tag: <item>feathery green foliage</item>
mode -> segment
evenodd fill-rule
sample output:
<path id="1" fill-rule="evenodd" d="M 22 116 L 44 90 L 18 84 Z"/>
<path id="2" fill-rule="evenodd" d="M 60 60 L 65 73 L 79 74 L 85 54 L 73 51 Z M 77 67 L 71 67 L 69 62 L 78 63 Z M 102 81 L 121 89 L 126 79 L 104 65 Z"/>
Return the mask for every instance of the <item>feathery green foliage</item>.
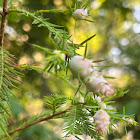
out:
<path id="1" fill-rule="evenodd" d="M 45 103 L 48 107 L 48 108 L 52 110 L 53 113 L 55 113 L 59 107 L 61 107 L 65 102 L 66 104 L 67 99 L 69 98 L 65 96 L 62 95 L 54 94 L 50 97 L 45 96 Z"/>
<path id="2" fill-rule="evenodd" d="M 1 100 L 0 104 L 1 110 L 2 110 L 7 113 L 8 113 L 3 103 L 6 102 L 7 102 L 8 106 L 9 104 L 9 99 L 11 95 L 14 95 L 12 91 L 11 92 L 11 88 L 14 88 L 19 89 L 16 85 L 20 83 L 20 80 L 18 78 L 23 76 L 23 74 L 22 74 L 16 70 L 15 71 L 16 64 L 14 62 L 15 57 L 7 51 L 1 48 L 0 53 L 0 63 L 1 61 L 0 66 L 0 100 Z"/>
<path id="3" fill-rule="evenodd" d="M 14 94 L 11 89 L 13 88 L 20 89 L 16 85 L 20 83 L 20 80 L 18 78 L 23 76 L 23 74 L 22 74 L 16 70 L 15 71 L 16 64 L 14 63 L 15 57 L 6 50 L 2 48 L 0 50 L 0 108 L 1 112 L 0 117 L 1 115 L 1 120 L 0 127 L 4 133 L 8 136 L 7 130 L 6 127 L 8 125 L 7 121 L 7 117 L 6 117 L 5 113 L 9 115 L 10 116 L 8 109 L 8 105 L 10 108 L 9 100 L 10 96 L 13 96 Z"/>
<path id="4" fill-rule="evenodd" d="M 39 15 L 36 15 L 36 13 L 32 13 L 28 11 L 17 9 L 11 9 L 8 11 L 13 12 L 22 13 L 24 15 L 28 17 L 31 17 L 34 21 L 31 23 L 37 25 L 39 27 L 46 27 L 49 31 L 53 33 L 53 34 L 57 39 L 57 37 L 60 38 L 62 37 L 64 32 L 61 28 L 62 28 L 62 26 L 56 25 L 49 22 L 47 21 L 50 19 L 46 18 L 46 19 Z"/>
<path id="5" fill-rule="evenodd" d="M 45 58 L 46 64 L 45 68 L 41 68 L 37 66 L 33 65 L 29 65 L 25 64 L 17 67 L 31 69 L 39 71 L 48 73 L 63 80 L 71 86 L 76 92 L 74 98 L 67 97 L 63 95 L 53 94 L 51 97 L 45 96 L 45 101 L 44 101 L 47 106 L 52 112 L 53 114 L 61 110 L 64 110 L 64 113 L 54 117 L 55 118 L 64 118 L 65 122 L 64 128 L 64 132 L 67 132 L 66 137 L 70 135 L 75 135 L 76 138 L 81 139 L 76 135 L 81 135 L 85 134 L 90 136 L 92 138 L 99 140 L 101 139 L 96 129 L 96 122 L 94 122 L 93 117 L 98 110 L 102 109 L 100 102 L 95 99 L 95 96 L 89 93 L 80 90 L 81 85 L 83 82 L 80 77 L 80 72 L 78 75 L 78 79 L 80 83 L 79 87 L 77 87 L 72 83 L 70 79 L 70 75 L 68 75 L 69 64 L 70 58 L 76 55 L 77 50 L 81 47 L 85 47 L 82 45 L 86 44 L 85 49 L 84 58 L 86 58 L 87 52 L 87 43 L 96 35 L 93 35 L 86 39 L 80 44 L 75 44 L 70 40 L 71 36 L 64 30 L 62 26 L 57 25 L 50 23 L 48 18 L 44 18 L 43 13 L 47 13 L 51 12 L 56 13 L 71 14 L 80 7 L 86 9 L 90 4 L 92 0 L 88 0 L 84 2 L 83 6 L 80 6 L 78 0 L 75 0 L 75 7 L 72 9 L 69 0 L 67 0 L 70 8 L 71 9 L 65 10 L 54 9 L 50 10 L 39 10 L 33 13 L 25 10 L 17 9 L 9 9 L 7 13 L 13 12 L 20 13 L 30 18 L 34 21 L 31 23 L 38 26 L 36 27 L 46 27 L 49 31 L 49 38 L 54 49 L 50 49 L 43 47 L 39 45 L 31 44 L 36 48 L 40 49 L 47 54 L 47 58 Z M 15 57 L 1 47 L 0 54 L 0 108 L 1 112 L 0 113 L 0 135 L 5 135 L 9 136 L 7 130 L 7 116 L 10 115 L 8 109 L 9 102 L 10 96 L 14 95 L 11 89 L 14 88 L 18 89 L 17 85 L 20 83 L 19 78 L 24 75 L 15 70 L 16 65 L 14 62 Z M 134 118 L 134 116 L 125 115 L 125 110 L 122 115 L 118 113 L 113 109 L 104 108 L 104 110 L 109 114 L 111 123 L 110 128 L 115 121 L 120 121 L 127 125 L 128 121 L 123 118 Z M 114 103 L 114 98 L 117 98 L 127 93 L 128 92 L 123 89 L 119 90 L 115 90 L 115 94 L 107 97 L 102 97 L 102 102 L 106 104 L 106 105 Z M 41 114 L 33 116 L 26 122 L 19 126 L 20 127 L 27 125 L 31 126 L 33 122 L 38 120 L 49 115 L 46 113 Z M 65 111 L 63 106 L 64 104 L 70 107 Z M 11 5 L 14 0 L 9 0 L 9 7 Z M 86 18 L 85 21 L 94 22 L 94 21 Z M 103 59 L 98 61 L 92 61 L 95 63 L 104 61 Z M 100 70 L 109 67 L 107 66 L 102 66 Z M 114 77 L 104 76 L 106 78 L 112 78 Z M 137 125 L 135 121 L 133 121 L 133 125 Z M 101 93 L 92 93 L 94 94 L 101 95 Z M 70 100 L 70 104 L 66 102 Z M 90 9 L 87 13 L 89 14 Z"/>
<path id="6" fill-rule="evenodd" d="M 67 132 L 66 137 L 70 135 L 70 134 L 74 134 L 81 135 L 86 134 L 92 137 L 90 138 L 94 138 L 93 137 L 99 140 L 100 140 L 100 137 L 94 128 L 93 123 L 93 122 L 89 120 L 89 114 L 86 114 L 88 113 L 84 110 L 83 109 L 81 103 L 80 105 L 76 105 L 72 106 L 72 108 L 67 114 L 65 118 L 64 130 L 62 131 Z"/>

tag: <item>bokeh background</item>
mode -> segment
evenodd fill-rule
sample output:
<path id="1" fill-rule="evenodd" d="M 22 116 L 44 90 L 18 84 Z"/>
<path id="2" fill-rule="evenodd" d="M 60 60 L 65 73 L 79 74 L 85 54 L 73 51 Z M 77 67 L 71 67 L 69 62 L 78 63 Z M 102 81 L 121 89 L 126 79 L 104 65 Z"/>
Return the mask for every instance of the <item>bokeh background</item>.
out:
<path id="1" fill-rule="evenodd" d="M 88 55 L 92 56 L 93 60 L 100 60 L 105 59 L 107 61 L 97 64 L 101 66 L 107 66 L 103 73 L 110 76 L 116 77 L 117 78 L 109 81 L 117 88 L 124 88 L 130 91 L 125 96 L 116 100 L 118 102 L 114 105 L 121 114 L 124 105 L 126 109 L 126 114 L 135 114 L 135 118 L 137 122 L 140 122 L 140 0 L 92 0 L 91 4 L 89 8 L 94 8 L 90 11 L 90 15 L 89 19 L 95 20 L 95 23 L 91 23 L 84 21 L 80 21 L 76 23 L 75 35 L 74 32 L 75 21 L 70 14 L 54 13 L 46 13 L 42 15 L 45 17 L 50 18 L 49 22 L 64 26 L 65 30 L 68 31 L 75 43 L 80 43 L 95 33 L 96 37 L 89 41 L 88 46 Z M 11 100 L 12 111 L 13 117 L 9 119 L 9 127 L 14 126 L 22 120 L 26 120 L 30 117 L 47 109 L 43 103 L 43 96 L 48 96 L 53 93 L 57 93 L 72 96 L 74 95 L 74 90 L 68 85 L 59 79 L 38 71 L 27 69 L 23 69 L 22 71 L 25 75 L 20 86 L 21 90 L 14 90 L 18 99 Z M 19 65 L 26 64 L 32 65 L 36 64 L 40 66 L 44 66 L 44 58 L 48 56 L 42 51 L 28 44 L 37 44 L 52 49 L 54 48 L 48 38 L 48 30 L 43 27 L 39 28 L 35 25 L 32 25 L 32 20 L 22 15 L 15 13 L 8 14 L 7 21 L 5 43 L 6 48 L 17 57 L 17 62 Z M 61 140 L 61 134 L 63 123 L 63 119 L 55 119 L 31 127 L 21 132 L 15 134 L 13 137 L 18 137 L 17 140 Z M 68 0 L 15 0 L 12 4 L 14 8 L 19 8 L 28 10 L 32 12 L 42 9 L 61 9 L 65 10 L 69 8 Z M 115 136 L 110 133 L 107 139 L 112 140 L 112 139 L 133 140 L 140 139 L 140 126 L 136 126 L 131 128 L 128 127 L 128 134 L 125 134 L 124 128 L 120 127 L 120 133 Z M 84 54 L 84 48 L 81 48 L 76 52 L 82 55 Z M 71 7 L 74 7 L 74 0 L 70 0 Z M 79 0 L 79 8 L 85 1 Z M 84 139 L 90 140 L 90 138 L 86 138 Z"/>

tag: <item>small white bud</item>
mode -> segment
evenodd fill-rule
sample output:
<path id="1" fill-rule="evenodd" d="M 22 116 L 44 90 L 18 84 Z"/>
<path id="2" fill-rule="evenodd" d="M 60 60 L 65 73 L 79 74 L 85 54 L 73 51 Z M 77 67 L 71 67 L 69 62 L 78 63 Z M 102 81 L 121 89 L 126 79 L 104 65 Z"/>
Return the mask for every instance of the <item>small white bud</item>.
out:
<path id="1" fill-rule="evenodd" d="M 106 108 L 106 109 L 111 110 L 117 111 L 116 110 L 116 108 L 114 106 L 110 105 L 109 104 Z"/>
<path id="2" fill-rule="evenodd" d="M 65 61 L 65 54 L 58 50 L 54 50 L 54 52 L 53 52 L 56 56 L 57 57 L 61 59 L 59 60 Z"/>
<path id="3" fill-rule="evenodd" d="M 135 121 L 131 118 L 127 118 L 123 117 L 123 119 L 127 121 L 129 126 L 131 123 L 131 126 L 134 122 Z"/>
<path id="4" fill-rule="evenodd" d="M 128 119 L 128 122 L 129 124 L 133 124 L 134 120 L 132 119 Z"/>
<path id="5" fill-rule="evenodd" d="M 86 19 L 87 15 L 88 17 L 87 9 L 76 9 L 76 10 L 73 14 L 73 18 L 76 20 L 81 20 Z"/>
<path id="6" fill-rule="evenodd" d="M 103 102 L 102 102 L 98 105 L 100 105 L 101 109 L 106 109 L 106 104 Z"/>
<path id="7" fill-rule="evenodd" d="M 96 95 L 92 98 L 95 100 L 99 103 L 103 102 L 102 101 L 101 97 Z"/>

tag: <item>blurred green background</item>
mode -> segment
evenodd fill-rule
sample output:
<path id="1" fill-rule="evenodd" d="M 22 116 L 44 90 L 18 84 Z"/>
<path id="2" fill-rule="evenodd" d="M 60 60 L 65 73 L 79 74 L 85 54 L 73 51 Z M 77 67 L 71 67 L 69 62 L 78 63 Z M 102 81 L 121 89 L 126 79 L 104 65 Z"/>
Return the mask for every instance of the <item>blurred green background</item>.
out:
<path id="1" fill-rule="evenodd" d="M 90 12 L 91 17 L 88 18 L 96 21 L 95 23 L 91 23 L 84 21 L 78 21 L 76 24 L 76 35 L 74 32 L 75 21 L 70 14 L 52 13 L 44 13 L 43 16 L 50 19 L 49 21 L 52 23 L 64 26 L 65 30 L 69 31 L 69 35 L 74 35 L 70 38 L 76 43 L 80 43 L 87 38 L 96 33 L 96 37 L 89 41 L 88 46 L 88 55 L 93 57 L 94 60 L 106 59 L 106 61 L 98 64 L 99 65 L 105 65 L 110 66 L 103 71 L 104 75 L 116 77 L 114 80 L 108 80 L 117 88 L 124 88 L 129 90 L 128 94 L 121 98 L 117 99 L 117 103 L 115 105 L 120 113 L 122 113 L 122 107 L 126 106 L 126 114 L 135 114 L 135 118 L 137 122 L 140 122 L 140 0 L 93 0 L 91 3 L 90 8 L 94 8 Z M 25 69 L 21 71 L 26 74 L 25 75 L 20 86 L 21 90 L 20 91 L 14 90 L 18 99 L 11 100 L 12 111 L 13 117 L 9 119 L 9 128 L 22 120 L 26 120 L 30 117 L 43 111 L 48 109 L 43 104 L 43 96 L 48 96 L 55 92 L 73 97 L 74 91 L 66 83 L 45 73 L 43 74 L 39 71 Z M 17 62 L 19 65 L 24 64 L 44 66 L 43 59 L 47 56 L 44 52 L 31 46 L 28 43 L 41 45 L 42 46 L 53 49 L 52 45 L 48 38 L 48 30 L 43 27 L 39 28 L 35 25 L 32 25 L 32 19 L 16 13 L 12 13 L 8 15 L 7 20 L 5 43 L 7 49 L 17 57 Z M 61 139 L 61 134 L 63 123 L 63 119 L 51 120 L 31 127 L 21 132 L 14 134 L 13 138 L 18 136 L 17 140 L 57 140 Z M 65 10 L 69 8 L 68 0 L 15 0 L 13 3 L 13 7 L 28 10 L 32 12 L 42 9 L 61 9 Z M 140 139 L 140 126 L 135 126 L 137 127 L 128 128 L 128 133 L 126 136 L 124 129 L 120 127 L 121 133 L 116 136 L 109 134 L 108 139 L 120 139 L 127 140 Z M 82 55 L 84 54 L 84 49 L 80 49 L 76 52 Z M 70 0 L 71 7 L 74 7 L 74 0 Z M 86 1 L 79 0 L 79 9 L 81 4 Z M 86 139 L 90 140 L 90 138 Z"/>

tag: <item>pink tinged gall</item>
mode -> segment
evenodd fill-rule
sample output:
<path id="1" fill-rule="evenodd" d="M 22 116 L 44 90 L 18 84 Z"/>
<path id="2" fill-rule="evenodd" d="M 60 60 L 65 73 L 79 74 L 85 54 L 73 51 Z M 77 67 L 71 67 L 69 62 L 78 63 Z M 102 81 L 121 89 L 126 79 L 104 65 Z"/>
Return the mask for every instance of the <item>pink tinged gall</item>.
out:
<path id="1" fill-rule="evenodd" d="M 107 128 L 110 123 L 110 117 L 105 110 L 101 109 L 100 110 L 96 112 L 94 116 L 95 124 L 96 124 L 95 127 L 100 135 L 104 135 L 107 131 Z"/>

